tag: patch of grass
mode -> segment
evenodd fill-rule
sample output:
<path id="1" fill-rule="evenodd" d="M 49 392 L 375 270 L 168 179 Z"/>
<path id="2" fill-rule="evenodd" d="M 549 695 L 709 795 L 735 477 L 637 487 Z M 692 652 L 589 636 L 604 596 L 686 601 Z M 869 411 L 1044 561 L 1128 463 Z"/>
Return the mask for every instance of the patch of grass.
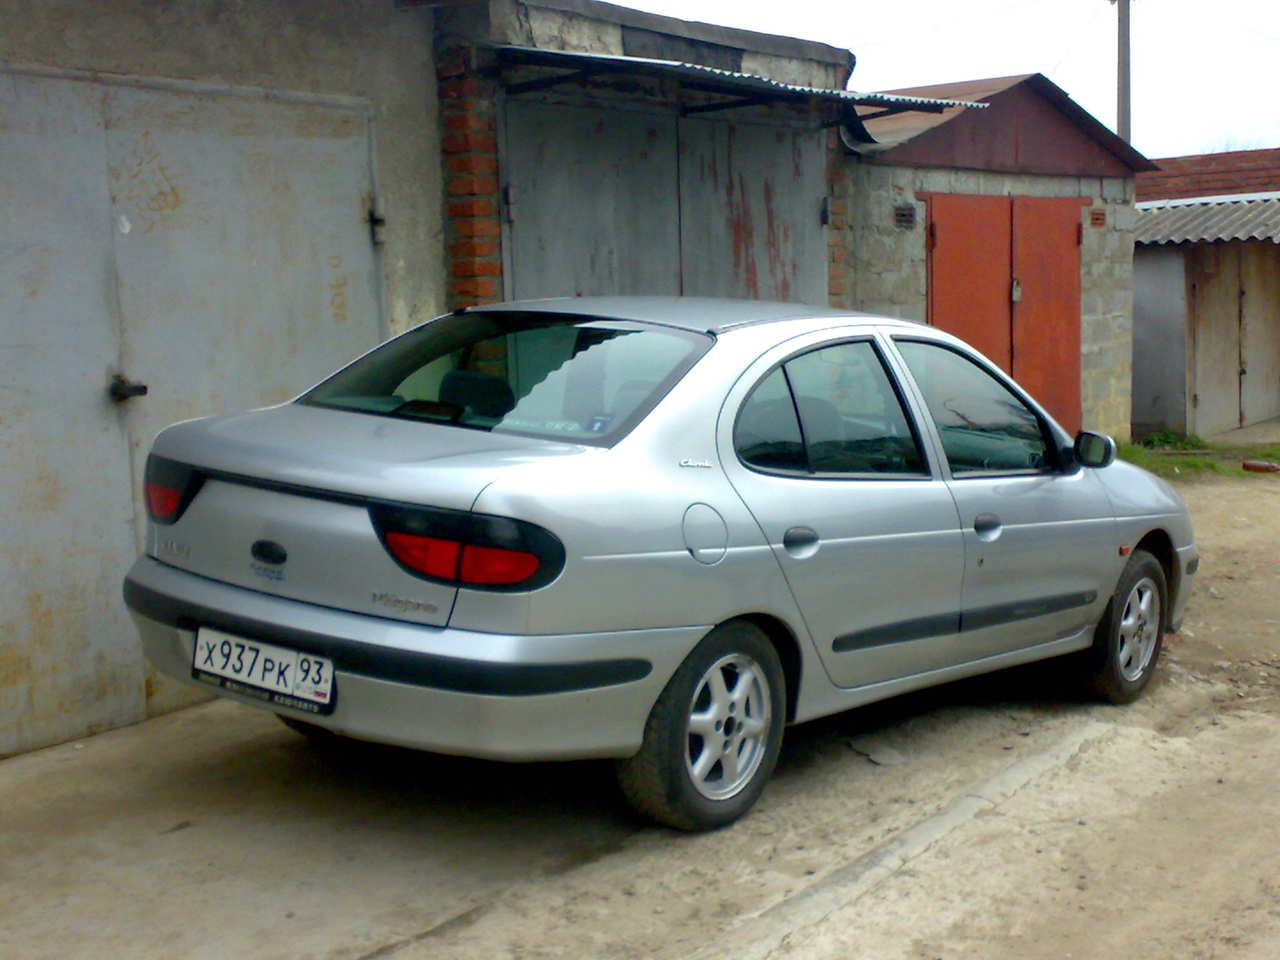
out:
<path id="1" fill-rule="evenodd" d="M 1194 434 L 1182 435 L 1166 429 L 1149 434 L 1137 442 L 1142 446 L 1155 449 L 1163 448 L 1174 450 L 1199 450 L 1207 448 L 1208 444 L 1201 438 Z"/>
<path id="2" fill-rule="evenodd" d="M 1167 479 L 1188 479 L 1209 474 L 1238 477 L 1270 478 L 1274 481 L 1278 474 L 1244 471 L 1240 464 L 1245 460 L 1258 460 L 1280 463 L 1280 444 L 1223 444 L 1209 443 L 1193 436 L 1184 438 L 1170 434 L 1179 441 L 1178 445 L 1165 444 L 1153 445 L 1149 443 L 1151 437 L 1138 444 L 1118 444 L 1118 457 Z"/>

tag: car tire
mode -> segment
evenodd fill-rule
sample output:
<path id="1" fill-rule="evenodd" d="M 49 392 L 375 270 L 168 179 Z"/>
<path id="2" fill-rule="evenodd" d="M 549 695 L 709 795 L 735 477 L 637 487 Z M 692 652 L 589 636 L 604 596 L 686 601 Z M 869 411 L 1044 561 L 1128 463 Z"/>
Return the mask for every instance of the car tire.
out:
<path id="1" fill-rule="evenodd" d="M 1147 551 L 1138 550 L 1132 554 L 1120 577 L 1114 594 L 1096 630 L 1093 646 L 1086 654 L 1085 678 L 1092 691 L 1103 700 L 1115 704 L 1126 704 L 1135 701 L 1150 681 L 1155 671 L 1161 649 L 1167 609 L 1167 585 L 1163 568 L 1157 559 Z"/>
<path id="2" fill-rule="evenodd" d="M 692 651 L 666 685 L 649 715 L 640 752 L 616 765 L 622 793 L 637 812 L 660 823 L 686 831 L 709 830 L 728 825 L 746 813 L 756 801 L 775 767 L 782 740 L 786 709 L 785 678 L 777 652 L 762 630 L 745 621 L 734 621 L 715 628 Z"/>

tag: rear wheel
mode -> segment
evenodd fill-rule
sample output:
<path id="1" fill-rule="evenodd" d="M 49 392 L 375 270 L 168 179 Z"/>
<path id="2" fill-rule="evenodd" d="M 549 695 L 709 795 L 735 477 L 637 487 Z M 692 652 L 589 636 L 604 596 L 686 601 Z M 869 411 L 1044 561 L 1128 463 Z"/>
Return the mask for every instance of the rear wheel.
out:
<path id="1" fill-rule="evenodd" d="M 618 780 L 628 801 L 639 812 L 663 824 L 686 830 L 705 830 L 727 825 L 742 816 L 755 802 L 776 765 L 785 719 L 785 680 L 777 652 L 762 631 L 747 622 L 731 622 L 715 629 L 698 645 L 672 677 L 649 715 L 642 747 L 636 755 L 618 763 Z"/>
<path id="2" fill-rule="evenodd" d="M 1167 597 L 1167 588 L 1163 568 L 1153 555 L 1140 550 L 1133 553 L 1118 582 L 1115 594 L 1095 634 L 1094 646 L 1090 651 L 1086 678 L 1094 691 L 1103 699 L 1116 704 L 1125 704 L 1136 700 L 1153 677 L 1161 649 Z"/>

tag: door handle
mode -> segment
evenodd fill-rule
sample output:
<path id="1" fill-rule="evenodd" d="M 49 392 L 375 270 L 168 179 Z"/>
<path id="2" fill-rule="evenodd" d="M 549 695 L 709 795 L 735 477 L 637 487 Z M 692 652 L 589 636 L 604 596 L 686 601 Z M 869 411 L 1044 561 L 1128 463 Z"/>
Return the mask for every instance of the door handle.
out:
<path id="1" fill-rule="evenodd" d="M 974 530 L 979 539 L 990 542 L 996 540 L 1000 535 L 1002 528 L 1002 524 L 998 515 L 991 513 L 983 513 L 976 516 L 973 523 Z"/>
<path id="2" fill-rule="evenodd" d="M 814 555 L 819 550 L 820 540 L 818 533 L 809 527 L 797 526 L 787 530 L 783 537 L 783 546 L 787 553 L 797 559 L 805 559 Z"/>
<path id="3" fill-rule="evenodd" d="M 108 386 L 108 394 L 113 401 L 118 403 L 136 397 L 148 395 L 148 385 L 130 381 L 121 374 L 115 374 Z"/>

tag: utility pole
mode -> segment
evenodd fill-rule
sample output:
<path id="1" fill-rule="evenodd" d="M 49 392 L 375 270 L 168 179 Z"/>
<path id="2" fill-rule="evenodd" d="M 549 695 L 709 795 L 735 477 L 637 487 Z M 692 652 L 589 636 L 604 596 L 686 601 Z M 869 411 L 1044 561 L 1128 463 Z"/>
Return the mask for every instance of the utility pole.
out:
<path id="1" fill-rule="evenodd" d="M 1110 0 L 1118 5 L 1118 28 L 1117 107 L 1117 131 L 1120 137 L 1128 143 L 1131 139 L 1130 55 L 1130 0 Z"/>

